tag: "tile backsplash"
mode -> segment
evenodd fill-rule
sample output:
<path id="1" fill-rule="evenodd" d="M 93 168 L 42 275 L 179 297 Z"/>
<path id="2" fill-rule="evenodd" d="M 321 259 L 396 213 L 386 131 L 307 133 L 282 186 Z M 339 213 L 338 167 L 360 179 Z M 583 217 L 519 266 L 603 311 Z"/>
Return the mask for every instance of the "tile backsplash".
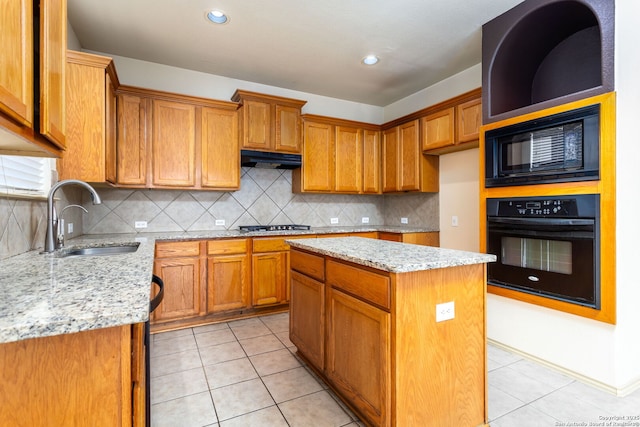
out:
<path id="1" fill-rule="evenodd" d="M 320 227 L 331 226 L 331 218 L 339 218 L 338 226 L 362 226 L 362 217 L 369 217 L 369 225 L 401 225 L 401 218 L 408 218 L 409 226 L 426 226 L 438 230 L 438 194 L 366 195 L 298 194 L 291 192 L 291 170 L 242 168 L 241 190 L 233 192 L 161 190 L 137 190 L 97 188 L 103 204 L 93 205 L 88 194 L 80 188 L 68 187 L 58 193 L 62 200 L 57 202 L 59 210 L 71 203 L 80 203 L 87 209 L 88 214 L 76 209 L 65 210 L 65 221 L 74 223 L 74 235 L 144 232 L 193 231 L 235 229 L 240 225 L 297 223 Z M 0 259 L 42 247 L 46 228 L 46 201 L 15 200 L 0 198 Z M 146 221 L 147 228 L 135 228 L 136 221 Z M 224 220 L 224 225 L 216 225 L 216 220 Z"/>

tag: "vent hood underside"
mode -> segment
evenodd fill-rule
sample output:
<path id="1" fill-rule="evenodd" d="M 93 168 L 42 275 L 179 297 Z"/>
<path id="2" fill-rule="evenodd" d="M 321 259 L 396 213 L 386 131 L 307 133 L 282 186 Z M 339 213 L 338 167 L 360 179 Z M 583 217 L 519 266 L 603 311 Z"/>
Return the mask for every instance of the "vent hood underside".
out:
<path id="1" fill-rule="evenodd" d="M 300 154 L 278 153 L 247 150 L 241 150 L 241 166 L 248 167 L 253 167 L 275 169 L 294 169 L 300 167 L 302 159 Z"/>

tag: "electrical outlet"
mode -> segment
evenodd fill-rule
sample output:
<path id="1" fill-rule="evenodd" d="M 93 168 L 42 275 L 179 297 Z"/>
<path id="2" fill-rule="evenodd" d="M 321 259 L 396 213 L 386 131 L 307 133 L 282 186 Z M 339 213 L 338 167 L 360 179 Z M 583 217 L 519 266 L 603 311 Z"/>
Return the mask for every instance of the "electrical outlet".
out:
<path id="1" fill-rule="evenodd" d="M 404 224 L 408 224 L 408 218 L 404 217 L 401 218 L 401 223 Z"/>
<path id="2" fill-rule="evenodd" d="M 215 225 L 218 226 L 225 226 L 226 222 L 224 219 L 216 219 L 215 221 Z"/>
<path id="3" fill-rule="evenodd" d="M 134 226 L 136 228 L 147 228 L 147 221 L 135 221 Z"/>
<path id="4" fill-rule="evenodd" d="M 458 225 L 458 216 L 455 215 L 451 217 L 451 224 L 453 227 L 457 227 Z"/>
<path id="5" fill-rule="evenodd" d="M 338 224 L 339 222 L 339 218 L 331 218 L 330 221 L 332 225 Z"/>
<path id="6" fill-rule="evenodd" d="M 72 234 L 74 229 L 73 224 L 74 223 L 68 223 L 67 226 L 67 232 L 68 234 Z"/>
<path id="7" fill-rule="evenodd" d="M 452 319 L 455 317 L 455 312 L 454 301 L 438 304 L 436 306 L 436 322 L 440 322 Z"/>
<path id="8" fill-rule="evenodd" d="M 364 224 L 368 224 L 369 222 L 369 217 L 362 217 L 362 223 Z"/>

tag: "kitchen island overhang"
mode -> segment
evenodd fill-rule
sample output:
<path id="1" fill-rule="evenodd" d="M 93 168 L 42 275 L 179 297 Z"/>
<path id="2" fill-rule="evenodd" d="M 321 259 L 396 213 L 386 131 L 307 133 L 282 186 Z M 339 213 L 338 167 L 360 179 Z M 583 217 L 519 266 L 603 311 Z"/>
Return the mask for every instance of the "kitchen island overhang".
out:
<path id="1" fill-rule="evenodd" d="M 470 426 L 487 425 L 486 320 L 486 263 L 495 261 L 495 256 L 491 255 L 353 237 L 291 240 L 291 270 L 290 337 L 302 357 L 367 425 L 395 426 L 412 425 Z"/>

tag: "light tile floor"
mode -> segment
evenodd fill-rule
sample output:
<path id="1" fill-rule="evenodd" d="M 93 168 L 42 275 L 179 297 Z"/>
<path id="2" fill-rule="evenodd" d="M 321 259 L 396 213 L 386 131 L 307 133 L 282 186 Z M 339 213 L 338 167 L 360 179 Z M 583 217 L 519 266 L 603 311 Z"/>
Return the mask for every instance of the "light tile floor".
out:
<path id="1" fill-rule="evenodd" d="M 283 313 L 249 319 L 191 328 L 151 335 L 151 426 L 191 427 L 214 426 L 220 427 L 321 426 L 362 426 L 358 419 L 295 355 L 295 348 L 288 338 L 288 313 Z M 489 417 L 491 427 L 511 427 L 581 425 L 598 425 L 605 417 L 640 416 L 640 390 L 624 398 L 616 397 L 489 344 L 488 351 Z M 629 426 L 640 426 L 640 419 L 636 418 Z"/>

